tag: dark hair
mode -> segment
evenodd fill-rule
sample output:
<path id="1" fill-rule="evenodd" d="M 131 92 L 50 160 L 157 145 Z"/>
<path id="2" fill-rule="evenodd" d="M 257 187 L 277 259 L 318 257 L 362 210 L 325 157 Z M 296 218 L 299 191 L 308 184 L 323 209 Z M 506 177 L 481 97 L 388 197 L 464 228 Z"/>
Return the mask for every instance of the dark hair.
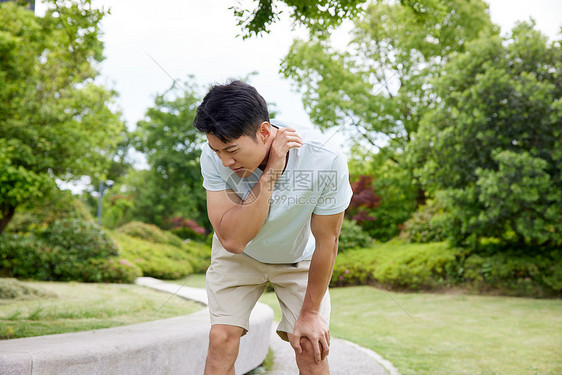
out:
<path id="1" fill-rule="evenodd" d="M 269 121 L 269 115 L 266 102 L 253 86 L 241 81 L 235 80 L 228 84 L 220 85 L 214 85 L 206 95 L 197 109 L 196 116 L 193 123 L 196 129 L 202 132 L 214 135 L 225 143 L 236 139 L 244 135 L 250 136 L 255 140 L 257 131 L 260 124 L 265 121 Z"/>

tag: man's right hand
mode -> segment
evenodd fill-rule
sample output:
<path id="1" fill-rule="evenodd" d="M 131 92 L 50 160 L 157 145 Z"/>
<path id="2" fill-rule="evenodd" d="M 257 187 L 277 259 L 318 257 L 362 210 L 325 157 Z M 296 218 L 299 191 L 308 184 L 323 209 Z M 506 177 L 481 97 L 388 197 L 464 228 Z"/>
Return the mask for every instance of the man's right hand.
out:
<path id="1" fill-rule="evenodd" d="M 302 138 L 297 134 L 295 129 L 290 127 L 279 128 L 272 143 L 269 154 L 268 162 L 266 168 L 266 170 L 273 181 L 275 181 L 280 177 L 284 170 L 288 151 L 292 148 L 299 147 L 302 145 Z"/>

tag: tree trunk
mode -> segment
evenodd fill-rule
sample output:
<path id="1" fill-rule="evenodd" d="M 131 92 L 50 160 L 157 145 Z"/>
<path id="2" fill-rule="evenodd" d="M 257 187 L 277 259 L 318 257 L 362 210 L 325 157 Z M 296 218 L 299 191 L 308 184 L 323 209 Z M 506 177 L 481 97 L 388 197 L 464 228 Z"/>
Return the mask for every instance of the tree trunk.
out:
<path id="1" fill-rule="evenodd" d="M 420 187 L 420 188 L 417 189 L 416 196 L 417 208 L 426 204 L 426 201 L 425 190 Z"/>
<path id="2" fill-rule="evenodd" d="M 7 204 L 2 204 L 4 205 L 0 205 L 0 211 L 2 216 L 0 219 L 0 234 L 2 234 L 4 230 L 13 217 L 15 212 L 16 207 L 15 206 L 11 206 Z"/>

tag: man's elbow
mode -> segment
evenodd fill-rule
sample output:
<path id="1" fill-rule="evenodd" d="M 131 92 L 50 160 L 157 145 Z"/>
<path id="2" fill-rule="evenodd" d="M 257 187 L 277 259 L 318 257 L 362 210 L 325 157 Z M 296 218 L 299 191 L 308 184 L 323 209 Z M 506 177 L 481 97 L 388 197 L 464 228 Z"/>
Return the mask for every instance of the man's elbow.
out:
<path id="1" fill-rule="evenodd" d="M 231 253 L 236 254 L 240 254 L 244 252 L 245 246 L 243 246 L 233 241 L 223 240 L 221 240 L 221 243 L 224 249 Z"/>

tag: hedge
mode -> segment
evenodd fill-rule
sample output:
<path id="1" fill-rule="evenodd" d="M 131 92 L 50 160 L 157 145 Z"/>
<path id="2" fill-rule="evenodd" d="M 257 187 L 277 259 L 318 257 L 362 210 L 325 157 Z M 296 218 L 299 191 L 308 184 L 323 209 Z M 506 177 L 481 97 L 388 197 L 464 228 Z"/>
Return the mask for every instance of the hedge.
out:
<path id="1" fill-rule="evenodd" d="M 506 295 L 540 297 L 562 297 L 562 250 L 553 250 L 545 255 L 525 255 L 515 250 L 496 254 L 479 254 L 463 248 L 450 247 L 447 242 L 439 242 L 424 244 L 413 244 L 397 239 L 382 244 L 376 244 L 368 248 L 353 250 L 338 255 L 331 281 L 331 286 L 363 285 L 369 284 L 394 289 L 415 291 L 459 287 L 472 291 Z"/>

